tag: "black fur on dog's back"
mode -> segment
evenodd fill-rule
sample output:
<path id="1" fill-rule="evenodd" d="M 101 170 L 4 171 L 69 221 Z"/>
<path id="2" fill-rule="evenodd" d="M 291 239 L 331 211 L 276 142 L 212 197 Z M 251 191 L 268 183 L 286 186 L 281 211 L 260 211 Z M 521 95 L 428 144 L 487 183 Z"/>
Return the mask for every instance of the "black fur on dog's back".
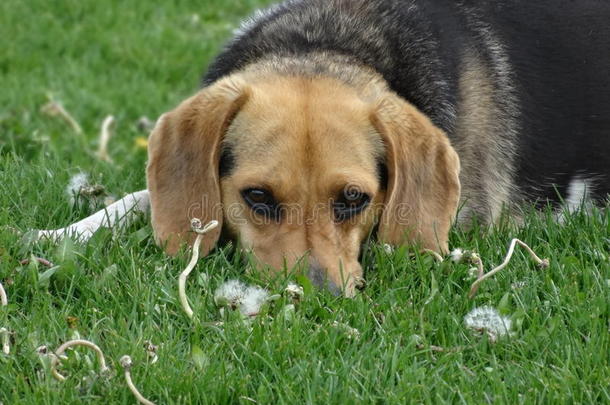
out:
<path id="1" fill-rule="evenodd" d="M 610 191 L 610 2 L 594 0 L 510 0 L 487 1 L 481 0 L 291 0 L 274 7 L 254 18 L 213 62 L 204 78 L 205 85 L 256 62 L 272 57 L 301 57 L 320 51 L 341 55 L 378 72 L 394 91 L 428 115 L 436 125 L 445 130 L 464 161 L 466 181 L 479 182 L 487 175 L 512 184 L 503 188 L 509 197 L 507 203 L 528 200 L 555 201 L 567 195 L 571 182 L 584 178 L 593 189 L 589 196 L 598 199 L 606 198 Z M 473 55 L 479 60 L 491 83 L 493 109 L 497 122 L 485 135 L 460 128 L 461 116 L 469 113 L 460 85 Z M 475 185 L 464 188 L 473 200 L 476 193 L 487 194 L 482 201 L 493 200 L 493 188 Z M 468 147 L 477 143 L 477 136 L 490 137 L 489 145 L 469 152 Z M 485 161 L 485 153 L 495 153 L 495 158 L 480 166 L 474 159 Z"/>
<path id="2" fill-rule="evenodd" d="M 602 198 L 610 193 L 610 2 L 597 0 L 561 1 L 544 0 L 540 1 L 505 1 L 490 7 L 488 13 L 506 45 L 514 74 L 514 83 L 521 111 L 520 124 L 517 183 L 539 198 L 553 200 L 557 198 L 556 190 L 566 196 L 567 186 L 575 177 L 590 178 L 596 195 Z"/>
<path id="3" fill-rule="evenodd" d="M 456 102 L 456 89 L 451 87 L 457 80 L 458 54 L 453 55 L 451 64 L 444 63 L 449 57 L 441 54 L 432 34 L 431 23 L 408 1 L 295 0 L 282 3 L 253 19 L 226 48 L 210 67 L 204 79 L 206 85 L 249 64 L 270 56 L 297 56 L 315 52 L 328 51 L 353 58 L 356 63 L 372 67 L 383 76 L 393 89 L 435 120 L 436 124 L 447 130 L 453 121 L 451 110 Z M 447 47 L 447 51 L 453 52 L 458 47 Z"/>

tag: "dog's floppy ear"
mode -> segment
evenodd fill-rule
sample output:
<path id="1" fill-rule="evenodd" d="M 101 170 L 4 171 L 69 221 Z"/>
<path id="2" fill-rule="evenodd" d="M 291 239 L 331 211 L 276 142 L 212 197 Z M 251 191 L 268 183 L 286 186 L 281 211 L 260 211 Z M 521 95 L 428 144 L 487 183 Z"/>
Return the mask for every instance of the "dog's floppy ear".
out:
<path id="1" fill-rule="evenodd" d="M 202 242 L 201 249 L 203 255 L 214 247 L 220 235 L 223 214 L 219 178 L 220 145 L 224 134 L 234 118 L 247 99 L 248 92 L 242 80 L 237 77 L 230 77 L 203 89 L 197 94 L 181 103 L 176 109 L 163 115 L 158 121 L 149 139 L 148 154 L 147 181 L 151 202 L 152 224 L 157 243 L 163 245 L 168 254 L 175 254 L 184 242 L 192 244 L 196 236 L 191 232 L 190 223 L 192 218 L 199 218 L 205 224 L 213 219 L 219 221 L 220 226 L 207 234 Z"/>
<path id="2" fill-rule="evenodd" d="M 422 247 L 440 252 L 448 252 L 448 234 L 459 204 L 460 190 L 459 174 L 460 168 L 459 159 L 443 131 L 438 128 L 422 113 L 416 108 L 393 94 L 386 94 L 376 105 L 372 117 L 372 122 L 386 144 L 388 183 L 384 210 L 380 220 L 378 235 L 380 241 L 395 245 L 411 242 L 420 242 Z"/>

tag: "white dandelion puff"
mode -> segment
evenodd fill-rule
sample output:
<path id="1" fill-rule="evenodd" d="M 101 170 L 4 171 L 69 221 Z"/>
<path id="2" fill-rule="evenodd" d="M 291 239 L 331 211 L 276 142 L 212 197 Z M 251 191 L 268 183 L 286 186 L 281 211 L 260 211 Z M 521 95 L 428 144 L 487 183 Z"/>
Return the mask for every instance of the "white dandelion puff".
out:
<path id="1" fill-rule="evenodd" d="M 289 283 L 285 289 L 284 291 L 288 294 L 288 296 L 294 300 L 298 301 L 299 300 L 304 296 L 304 292 L 303 287 L 293 283 Z"/>
<path id="2" fill-rule="evenodd" d="M 147 354 L 150 364 L 154 364 L 158 361 L 158 357 L 157 352 L 158 346 L 153 344 L 151 341 L 145 341 L 144 344 L 144 348 Z"/>
<path id="3" fill-rule="evenodd" d="M 463 249 L 459 248 L 457 248 L 451 251 L 449 256 L 451 261 L 458 263 L 462 261 L 464 257 L 464 253 Z"/>
<path id="4" fill-rule="evenodd" d="M 492 342 L 496 342 L 500 338 L 510 334 L 511 325 L 511 321 L 509 318 L 501 316 L 496 309 L 488 306 L 475 308 L 465 316 L 464 321 L 466 327 L 480 334 L 486 333 Z"/>
<path id="5" fill-rule="evenodd" d="M 479 273 L 479 269 L 476 267 L 472 267 L 468 269 L 468 279 L 475 279 L 477 278 Z"/>
<path id="6" fill-rule="evenodd" d="M 47 355 L 49 350 L 48 351 L 48 346 L 44 345 L 38 346 L 35 350 L 36 353 L 41 356 Z"/>
<path id="7" fill-rule="evenodd" d="M 383 249 L 386 254 L 390 255 L 394 253 L 394 247 L 389 244 L 385 243 L 384 245 L 383 243 Z"/>
<path id="8" fill-rule="evenodd" d="M 230 307 L 233 309 L 237 309 L 241 304 L 246 288 L 247 288 L 245 284 L 238 280 L 229 280 L 221 285 L 216 291 L 214 295 L 214 300 L 217 305 L 221 307 Z"/>
<path id="9" fill-rule="evenodd" d="M 80 172 L 71 177 L 65 191 L 69 201 L 72 206 L 77 202 L 83 207 L 89 206 L 90 209 L 94 208 L 98 203 L 105 202 L 106 196 L 106 192 L 104 186 L 97 184 L 90 184 L 88 173 Z"/>
<path id="10" fill-rule="evenodd" d="M 89 186 L 89 177 L 86 173 L 80 172 L 71 177 L 68 184 L 66 188 L 66 193 L 69 199 L 71 205 L 74 205 L 75 198 L 80 194 L 81 190 Z"/>
<path id="11" fill-rule="evenodd" d="M 347 324 L 336 321 L 334 321 L 331 325 L 335 328 L 344 332 L 349 339 L 355 340 L 359 340 L 360 338 L 360 332 L 359 330 L 348 325 Z"/>
<path id="12" fill-rule="evenodd" d="M 240 312 L 245 316 L 252 317 L 258 315 L 263 305 L 266 303 L 269 296 L 268 292 L 264 289 L 260 287 L 256 286 L 249 286 L 245 291 L 242 302 L 239 308 Z"/>
<path id="13" fill-rule="evenodd" d="M 256 286 L 249 286 L 237 280 L 229 280 L 220 286 L 216 291 L 214 295 L 214 301 L 221 309 L 221 313 L 226 306 L 232 310 L 239 310 L 244 316 L 251 317 L 258 315 L 262 307 L 269 299 L 269 293 L 263 288 Z"/>

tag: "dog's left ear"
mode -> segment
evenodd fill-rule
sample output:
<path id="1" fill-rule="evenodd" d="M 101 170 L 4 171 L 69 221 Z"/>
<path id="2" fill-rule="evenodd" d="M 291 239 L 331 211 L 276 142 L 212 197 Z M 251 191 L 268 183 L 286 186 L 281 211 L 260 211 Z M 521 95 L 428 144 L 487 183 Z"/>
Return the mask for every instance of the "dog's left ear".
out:
<path id="1" fill-rule="evenodd" d="M 247 99 L 248 93 L 246 86 L 238 77 L 229 77 L 203 89 L 197 94 L 181 103 L 176 109 L 163 115 L 159 120 L 149 139 L 148 153 L 147 180 L 151 203 L 152 223 L 156 242 L 164 246 L 168 254 L 175 254 L 183 243 L 193 244 L 195 237 L 190 226 L 191 218 L 198 218 L 205 224 L 213 219 L 219 221 L 220 226 L 208 233 L 202 241 L 201 250 L 204 255 L 215 246 L 220 234 L 223 216 L 219 178 L 220 145 L 225 132 Z"/>
<path id="2" fill-rule="evenodd" d="M 420 243 L 422 247 L 444 253 L 448 252 L 448 233 L 457 211 L 460 195 L 460 184 L 459 177 L 460 165 L 458 156 L 445 133 L 434 125 L 429 118 L 412 105 L 393 94 L 387 94 L 376 104 L 372 117 L 373 124 L 385 142 L 387 158 L 388 184 L 384 209 L 380 221 L 378 235 L 381 242 L 397 245 L 410 242 Z"/>

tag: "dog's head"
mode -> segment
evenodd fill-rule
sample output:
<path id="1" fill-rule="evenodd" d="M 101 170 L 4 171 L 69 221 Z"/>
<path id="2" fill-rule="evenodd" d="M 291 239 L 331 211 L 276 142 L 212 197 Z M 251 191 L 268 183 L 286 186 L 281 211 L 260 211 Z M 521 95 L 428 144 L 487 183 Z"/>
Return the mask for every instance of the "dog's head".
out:
<path id="1" fill-rule="evenodd" d="M 387 90 L 371 97 L 334 79 L 278 76 L 251 80 L 235 75 L 205 88 L 159 119 L 149 141 L 148 187 L 151 195 L 152 221 L 156 239 L 172 255 L 183 242 L 192 243 L 195 237 L 190 231 L 190 220 L 196 217 L 204 221 L 217 220 L 264 264 L 273 269 L 290 268 L 304 256 L 308 256 L 309 274 L 319 281 L 352 296 L 355 282 L 363 273 L 358 260 L 362 242 L 376 229 L 379 241 L 392 244 L 418 243 L 425 248 L 446 252 L 449 229 L 457 208 L 459 196 L 459 161 L 445 134 L 417 109 Z M 221 233 L 218 228 L 206 236 L 201 248 L 205 253 L 214 247 Z"/>

